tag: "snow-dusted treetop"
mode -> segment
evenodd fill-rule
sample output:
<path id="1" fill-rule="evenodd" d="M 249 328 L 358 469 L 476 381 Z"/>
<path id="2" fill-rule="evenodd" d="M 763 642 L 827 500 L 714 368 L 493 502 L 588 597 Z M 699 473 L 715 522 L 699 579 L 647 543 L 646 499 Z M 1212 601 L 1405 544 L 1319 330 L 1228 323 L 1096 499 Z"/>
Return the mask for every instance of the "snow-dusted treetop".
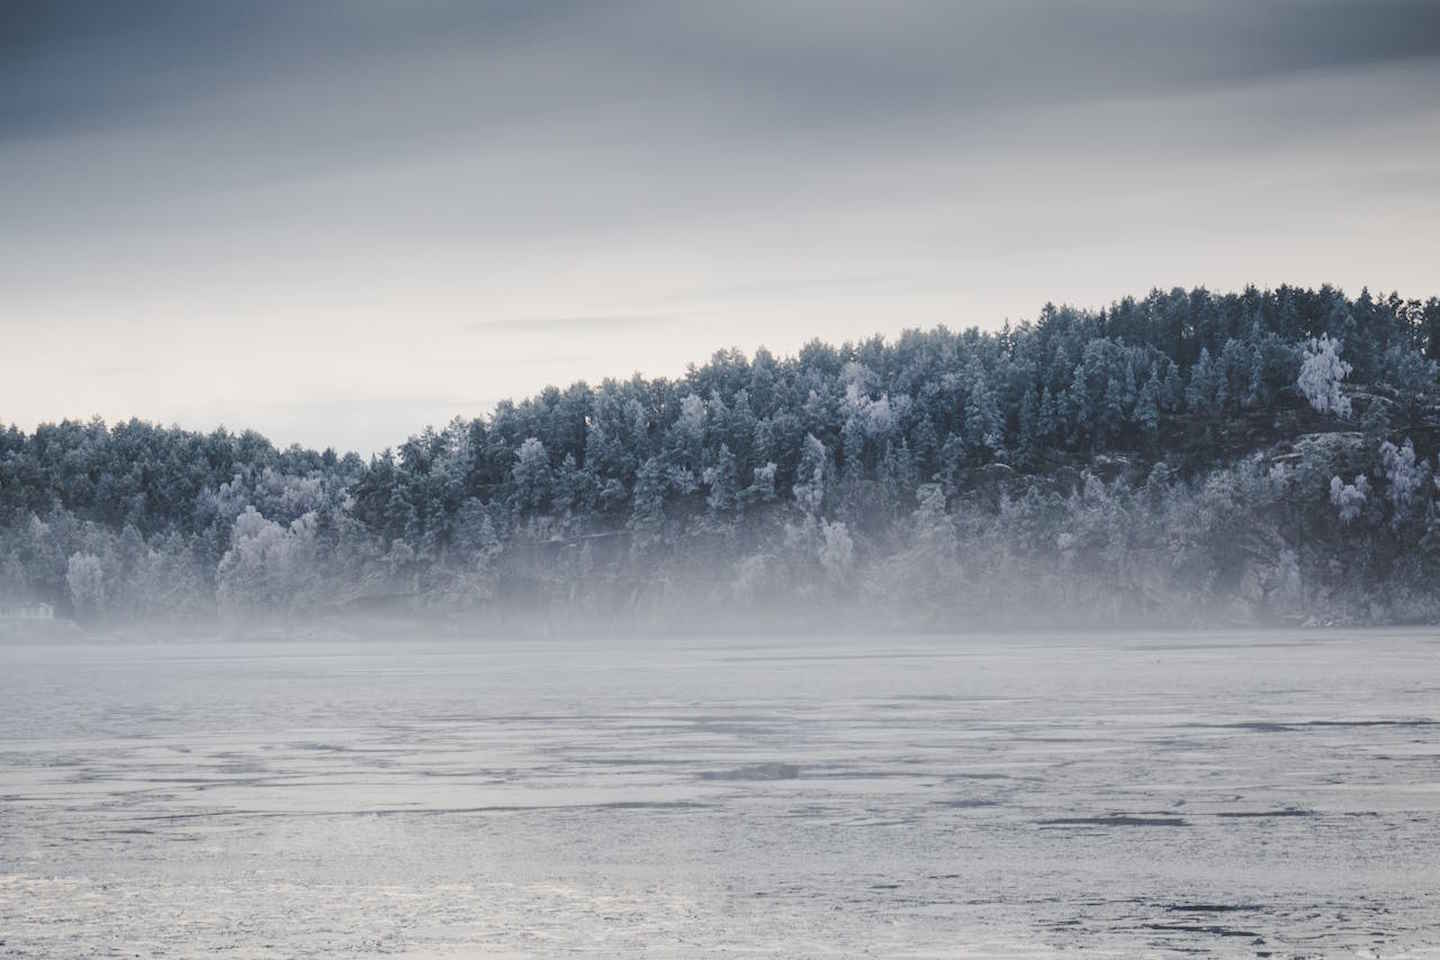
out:
<path id="1" fill-rule="evenodd" d="M 1304 346 L 1304 357 L 1297 382 L 1299 388 L 1314 408 L 1321 413 L 1332 413 L 1341 417 L 1348 417 L 1351 412 L 1350 400 L 1341 393 L 1340 384 L 1353 368 L 1351 364 L 1340 358 L 1342 343 L 1326 334 L 1317 339 L 1310 339 Z"/>

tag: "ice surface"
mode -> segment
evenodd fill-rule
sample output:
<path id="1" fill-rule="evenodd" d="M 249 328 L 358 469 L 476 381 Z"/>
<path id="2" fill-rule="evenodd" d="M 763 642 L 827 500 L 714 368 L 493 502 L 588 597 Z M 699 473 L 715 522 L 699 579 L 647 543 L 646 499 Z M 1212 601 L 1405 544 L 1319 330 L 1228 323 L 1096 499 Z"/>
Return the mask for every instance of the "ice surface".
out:
<path id="1" fill-rule="evenodd" d="M 1089 956 L 1440 956 L 1440 644 L 1431 632 L 816 638 L 423 642 L 406 645 L 234 644 L 104 647 L 0 647 L 0 957 L 131 956 L 340 957 L 917 957 L 1040 956 L 1082 947 Z"/>

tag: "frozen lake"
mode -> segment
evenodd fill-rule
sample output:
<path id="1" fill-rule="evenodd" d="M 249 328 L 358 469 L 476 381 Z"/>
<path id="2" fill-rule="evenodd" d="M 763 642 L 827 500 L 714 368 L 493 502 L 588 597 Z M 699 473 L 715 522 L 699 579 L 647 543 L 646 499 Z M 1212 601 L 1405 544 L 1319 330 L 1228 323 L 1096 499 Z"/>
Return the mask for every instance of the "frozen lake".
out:
<path id="1" fill-rule="evenodd" d="M 1041 956 L 1082 947 L 1089 956 L 1440 956 L 1440 640 L 1433 631 L 1303 633 L 615 641 L 417 642 L 411 645 L 235 644 L 102 647 L 0 647 L 0 957 L 162 956 L 307 957 L 916 957 Z"/>

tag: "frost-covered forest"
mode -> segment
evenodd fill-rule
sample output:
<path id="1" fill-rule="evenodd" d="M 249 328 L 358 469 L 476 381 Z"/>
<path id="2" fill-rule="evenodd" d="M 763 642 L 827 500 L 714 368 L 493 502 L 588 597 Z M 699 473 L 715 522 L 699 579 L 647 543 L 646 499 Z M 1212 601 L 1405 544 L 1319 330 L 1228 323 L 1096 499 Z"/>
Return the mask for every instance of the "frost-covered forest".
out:
<path id="1" fill-rule="evenodd" d="M 933 329 L 835 347 L 815 340 L 792 357 L 722 351 L 679 378 L 578 383 L 498 406 L 491 416 L 427 429 L 372 459 L 274 446 L 257 433 L 198 433 L 144 423 L 67 422 L 0 431 L 0 597 L 45 599 L 82 624 L 221 621 L 236 624 L 381 612 L 505 622 L 688 624 L 700 628 L 748 618 L 950 628 L 971 624 L 1440 621 L 1440 493 L 1436 480 L 1440 302 L 1283 287 L 1221 295 L 1175 289 L 1093 311 L 1047 305 L 1036 319 L 996 331 Z"/>

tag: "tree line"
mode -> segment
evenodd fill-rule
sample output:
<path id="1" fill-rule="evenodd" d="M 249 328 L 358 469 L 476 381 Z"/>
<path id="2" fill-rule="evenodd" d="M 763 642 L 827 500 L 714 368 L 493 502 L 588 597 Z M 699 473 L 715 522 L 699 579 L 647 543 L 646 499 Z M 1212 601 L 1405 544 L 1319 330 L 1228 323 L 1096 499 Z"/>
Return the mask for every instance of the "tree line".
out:
<path id="1" fill-rule="evenodd" d="M 47 599 L 81 622 L 287 618 L 379 609 L 475 617 L 669 622 L 699 615 L 840 616 L 915 627 L 1053 618 L 1066 621 L 1440 620 L 1434 467 L 1440 302 L 1285 287 L 1225 294 L 1177 289 L 1090 310 L 1045 305 L 1037 318 L 993 331 L 934 329 L 834 346 L 813 340 L 792 357 L 724 350 L 679 377 L 577 383 L 420 433 L 372 458 L 274 446 L 258 434 L 74 421 L 0 430 L 0 594 Z"/>

